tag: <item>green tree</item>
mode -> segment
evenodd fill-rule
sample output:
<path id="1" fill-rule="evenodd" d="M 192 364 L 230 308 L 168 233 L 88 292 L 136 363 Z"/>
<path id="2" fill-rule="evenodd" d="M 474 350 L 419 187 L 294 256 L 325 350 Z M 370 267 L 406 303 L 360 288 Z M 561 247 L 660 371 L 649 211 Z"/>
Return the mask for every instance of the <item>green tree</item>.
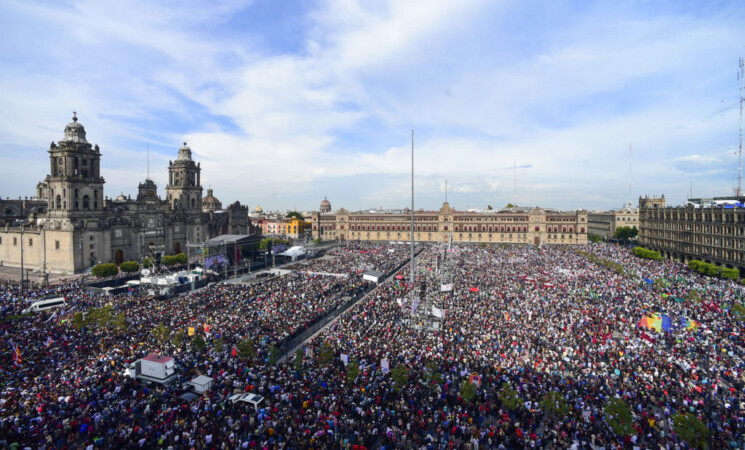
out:
<path id="1" fill-rule="evenodd" d="M 82 329 L 84 325 L 84 320 L 83 313 L 81 312 L 76 312 L 73 316 L 73 327 L 78 330 Z"/>
<path id="2" fill-rule="evenodd" d="M 320 244 L 322 242 L 322 238 L 320 237 L 318 237 L 313 240 L 313 242 L 316 244 Z"/>
<path id="3" fill-rule="evenodd" d="M 560 418 L 566 416 L 569 412 L 569 407 L 565 399 L 559 392 L 551 391 L 539 402 L 540 408 L 548 415 Z"/>
<path id="4" fill-rule="evenodd" d="M 201 353 L 205 348 L 206 344 L 203 337 L 200 334 L 196 335 L 192 341 L 192 347 L 197 353 Z"/>
<path id="5" fill-rule="evenodd" d="M 408 383 L 409 377 L 408 368 L 403 365 L 399 365 L 392 370 L 391 373 L 393 380 L 395 381 L 394 390 L 398 392 Z"/>
<path id="6" fill-rule="evenodd" d="M 295 354 L 294 367 L 295 371 L 298 372 L 302 372 L 303 368 L 304 351 L 302 349 L 298 349 Z"/>
<path id="7" fill-rule="evenodd" d="M 279 349 L 275 346 L 273 345 L 269 348 L 268 355 L 269 364 L 274 365 L 279 358 Z"/>
<path id="8" fill-rule="evenodd" d="M 289 246 L 289 241 L 280 239 L 270 238 L 263 238 L 259 243 L 259 250 L 268 250 L 272 249 L 276 245 L 284 244 Z"/>
<path id="9" fill-rule="evenodd" d="M 122 272 L 127 273 L 134 273 L 139 271 L 140 267 L 139 263 L 135 261 L 125 261 L 121 263 L 119 268 Z"/>
<path id="10" fill-rule="evenodd" d="M 169 330 L 166 326 L 160 323 L 155 327 L 153 328 L 152 333 L 153 337 L 159 345 L 163 345 L 168 339 L 170 334 Z"/>
<path id="11" fill-rule="evenodd" d="M 487 210 L 493 210 L 493 209 L 492 205 L 488 205 L 487 208 Z"/>
<path id="12" fill-rule="evenodd" d="M 224 345 L 224 340 L 221 338 L 219 338 L 213 341 L 213 347 L 215 351 L 219 353 L 223 351 Z"/>
<path id="13" fill-rule="evenodd" d="M 676 434 L 684 441 L 694 448 L 703 448 L 705 447 L 708 430 L 706 425 L 703 421 L 691 414 L 685 414 L 679 413 L 674 416 L 673 423 L 673 427 Z"/>
<path id="14" fill-rule="evenodd" d="M 254 343 L 252 339 L 248 339 L 241 342 L 237 344 L 237 352 L 240 357 L 245 360 L 252 359 L 256 356 L 256 351 Z"/>
<path id="15" fill-rule="evenodd" d="M 173 344 L 177 347 L 181 347 L 182 344 L 185 336 L 185 334 L 184 330 L 178 330 L 174 335 L 172 339 Z"/>
<path id="16" fill-rule="evenodd" d="M 600 242 L 603 240 L 602 236 L 592 233 L 588 233 L 588 240 L 593 243 Z"/>
<path id="17" fill-rule="evenodd" d="M 476 394 L 476 385 L 469 381 L 465 381 L 461 384 L 460 393 L 461 397 L 467 402 L 465 403 L 471 403 L 474 398 L 475 398 Z"/>
<path id="18" fill-rule="evenodd" d="M 699 294 L 698 290 L 694 289 L 693 289 L 688 292 L 687 297 L 686 295 L 687 300 L 694 302 L 700 302 L 701 300 L 700 294 Z"/>
<path id="19" fill-rule="evenodd" d="M 658 278 L 654 280 L 654 286 L 659 290 L 663 289 L 666 287 L 666 283 L 662 278 Z"/>
<path id="20" fill-rule="evenodd" d="M 508 203 L 506 206 L 506 208 L 513 208 L 518 206 L 516 205 L 511 204 L 513 203 Z"/>
<path id="21" fill-rule="evenodd" d="M 425 367 L 425 376 L 428 383 L 435 384 L 440 384 L 442 380 L 442 376 L 439 371 L 439 367 L 436 362 L 433 361 L 428 363 Z"/>
<path id="22" fill-rule="evenodd" d="M 295 211 L 290 211 L 292 212 L 287 213 L 286 218 L 296 218 L 302 221 L 304 220 L 304 217 L 299 212 Z"/>
<path id="23" fill-rule="evenodd" d="M 121 333 L 127 331 L 127 323 L 125 314 L 122 311 L 114 316 L 112 322 L 113 328 L 116 332 Z"/>
<path id="24" fill-rule="evenodd" d="M 523 407 L 523 401 L 515 390 L 509 385 L 505 384 L 500 390 L 498 394 L 499 399 L 505 407 L 512 411 L 516 411 Z"/>
<path id="25" fill-rule="evenodd" d="M 323 343 L 320 352 L 320 362 L 325 365 L 328 365 L 332 363 L 334 359 L 334 351 L 332 347 L 327 343 Z"/>
<path id="26" fill-rule="evenodd" d="M 740 303 L 736 303 L 732 305 L 731 311 L 734 315 L 738 316 L 741 321 L 745 316 L 745 306 L 744 306 Z"/>
<path id="27" fill-rule="evenodd" d="M 111 263 L 104 263 L 96 265 L 92 268 L 91 273 L 95 276 L 102 278 L 114 276 L 118 274 L 119 270 L 115 264 Z"/>
<path id="28" fill-rule="evenodd" d="M 737 280 L 739 277 L 739 273 L 738 269 L 721 268 L 721 270 L 720 277 L 726 279 Z"/>
<path id="29" fill-rule="evenodd" d="M 173 266 L 177 264 L 177 262 L 174 256 L 172 255 L 165 255 L 161 257 L 160 263 L 164 266 L 169 267 Z"/>
<path id="30" fill-rule="evenodd" d="M 353 360 L 348 364 L 347 369 L 347 379 L 350 384 L 354 382 L 359 375 L 360 373 L 359 365 L 357 361 Z"/>
<path id="31" fill-rule="evenodd" d="M 629 226 L 623 226 L 617 228 L 614 234 L 614 237 L 620 239 L 627 240 L 635 238 L 638 234 L 638 230 L 634 225 L 633 227 Z"/>
<path id="32" fill-rule="evenodd" d="M 115 328 L 113 308 L 111 305 L 107 305 L 100 308 L 95 308 L 88 310 L 84 316 L 84 325 L 94 327 L 106 331 L 108 331 Z"/>
<path id="33" fill-rule="evenodd" d="M 152 267 L 154 262 L 152 258 L 148 257 L 147 257 L 143 259 L 143 268 L 150 268 Z"/>
<path id="34" fill-rule="evenodd" d="M 175 260 L 178 265 L 186 265 L 188 261 L 188 258 L 186 254 L 182 252 L 175 255 L 174 256 Z"/>
<path id="35" fill-rule="evenodd" d="M 633 435 L 636 431 L 633 425 L 633 415 L 630 407 L 622 398 L 610 398 L 606 404 L 604 411 L 606 420 L 613 432 L 618 435 L 623 437 Z"/>

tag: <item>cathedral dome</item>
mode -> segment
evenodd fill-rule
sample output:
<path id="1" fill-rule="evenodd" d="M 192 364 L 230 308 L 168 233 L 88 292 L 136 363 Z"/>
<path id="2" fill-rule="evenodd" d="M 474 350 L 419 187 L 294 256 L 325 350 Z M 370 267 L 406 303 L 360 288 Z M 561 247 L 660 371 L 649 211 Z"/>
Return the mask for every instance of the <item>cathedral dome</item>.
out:
<path id="1" fill-rule="evenodd" d="M 186 142 L 184 142 L 182 147 L 179 150 L 177 161 L 192 161 L 191 149 L 188 147 Z"/>
<path id="2" fill-rule="evenodd" d="M 254 212 L 257 213 L 263 213 L 263 210 L 261 206 L 257 206 L 254 208 Z"/>
<path id="3" fill-rule="evenodd" d="M 207 194 L 202 201 L 202 205 L 203 211 L 208 212 L 213 212 L 222 209 L 222 205 L 220 201 L 213 195 L 213 191 L 211 188 L 207 190 Z"/>
<path id="4" fill-rule="evenodd" d="M 321 202 L 320 207 L 320 212 L 323 213 L 330 212 L 331 210 L 331 205 L 329 201 L 328 201 L 326 197 L 323 198 L 325 199 Z"/>
<path id="5" fill-rule="evenodd" d="M 87 143 L 86 137 L 86 133 L 84 127 L 79 123 L 75 112 L 73 112 L 72 122 L 68 123 L 65 128 L 65 137 L 59 142 L 70 142 Z"/>

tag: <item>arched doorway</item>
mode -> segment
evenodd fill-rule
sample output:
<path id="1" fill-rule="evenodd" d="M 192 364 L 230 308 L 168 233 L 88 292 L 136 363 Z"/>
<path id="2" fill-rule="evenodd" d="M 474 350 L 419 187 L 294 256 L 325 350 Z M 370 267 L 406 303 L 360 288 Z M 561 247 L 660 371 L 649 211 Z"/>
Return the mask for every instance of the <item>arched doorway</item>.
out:
<path id="1" fill-rule="evenodd" d="M 177 254 L 181 253 L 181 249 L 180 244 L 179 242 L 176 242 L 174 246 L 174 253 Z"/>
<path id="2" fill-rule="evenodd" d="M 120 265 L 123 261 L 124 257 L 123 256 L 123 251 L 120 249 L 115 252 L 115 263 L 116 265 Z"/>

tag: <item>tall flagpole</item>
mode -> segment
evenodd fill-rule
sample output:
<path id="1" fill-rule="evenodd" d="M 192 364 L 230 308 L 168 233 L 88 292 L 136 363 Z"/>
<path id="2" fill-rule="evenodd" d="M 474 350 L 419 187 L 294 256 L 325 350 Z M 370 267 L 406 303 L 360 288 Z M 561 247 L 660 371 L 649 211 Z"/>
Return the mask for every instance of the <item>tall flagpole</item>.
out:
<path id="1" fill-rule="evenodd" d="M 411 137 L 411 247 L 410 280 L 411 287 L 412 291 L 415 283 L 415 270 L 414 265 L 415 265 L 414 242 L 414 131 L 412 128 Z"/>

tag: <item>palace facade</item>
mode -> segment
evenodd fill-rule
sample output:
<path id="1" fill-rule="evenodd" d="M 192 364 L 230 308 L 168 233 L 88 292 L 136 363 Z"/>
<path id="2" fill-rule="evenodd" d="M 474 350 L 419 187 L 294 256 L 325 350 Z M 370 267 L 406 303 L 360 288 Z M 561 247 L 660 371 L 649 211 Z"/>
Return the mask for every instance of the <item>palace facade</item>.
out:
<path id="1" fill-rule="evenodd" d="M 638 239 L 639 243 L 647 248 L 658 251 L 663 257 L 686 263 L 692 260 L 700 260 L 717 265 L 740 270 L 741 276 L 745 276 L 745 208 L 735 207 L 715 206 L 715 202 L 709 202 L 690 200 L 685 206 L 675 207 L 666 207 L 664 194 L 660 197 L 639 197 L 639 210 L 640 232 Z M 745 198 L 734 199 L 742 204 Z"/>
<path id="2" fill-rule="evenodd" d="M 598 211 L 588 213 L 588 232 L 604 238 L 610 238 L 614 237 L 617 228 L 624 227 L 635 227 L 639 230 L 639 212 L 630 208 L 621 208 L 621 209 L 609 211 Z"/>
<path id="3" fill-rule="evenodd" d="M 446 201 L 439 211 L 416 211 L 414 215 L 414 239 L 418 242 L 457 242 L 523 244 L 536 245 L 547 244 L 574 245 L 587 243 L 587 211 L 555 212 L 537 208 L 514 208 L 496 211 L 473 212 L 455 211 Z M 411 241 L 411 211 L 391 212 L 350 212 L 342 208 L 332 214 L 329 201 L 325 199 L 320 208 L 329 212 L 313 212 L 311 223 L 313 237 L 326 240 Z"/>

